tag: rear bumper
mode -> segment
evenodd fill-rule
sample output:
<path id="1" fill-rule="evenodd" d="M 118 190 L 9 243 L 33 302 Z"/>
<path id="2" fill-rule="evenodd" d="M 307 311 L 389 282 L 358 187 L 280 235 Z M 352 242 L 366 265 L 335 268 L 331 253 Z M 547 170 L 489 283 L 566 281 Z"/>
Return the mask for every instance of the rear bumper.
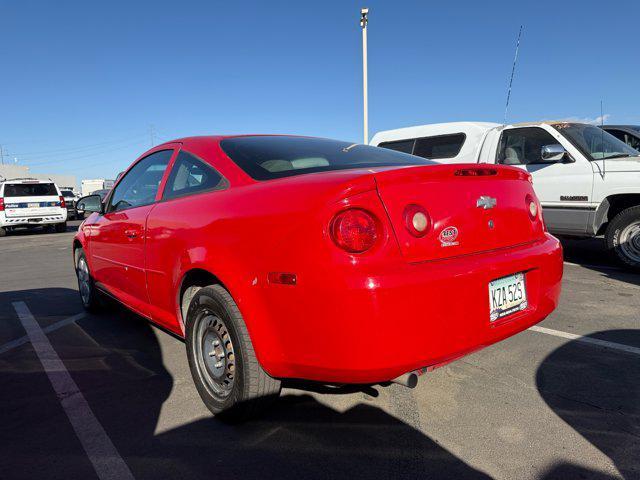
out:
<path id="1" fill-rule="evenodd" d="M 541 321 L 556 308 L 560 295 L 563 266 L 562 249 L 557 239 L 547 234 L 544 239 L 531 244 L 486 253 L 430 262 L 396 265 L 383 272 L 353 275 L 346 272 L 328 272 L 322 284 L 300 280 L 297 286 L 270 285 L 270 320 L 280 345 L 267 348 L 254 342 L 260 361 L 267 372 L 276 377 L 300 378 L 330 383 L 374 383 L 387 381 L 409 371 L 445 363 L 509 337 Z M 519 272 L 525 272 L 528 301 L 527 308 L 493 323 L 489 321 L 488 285 L 489 281 Z"/>
<path id="2" fill-rule="evenodd" d="M 7 217 L 3 215 L 0 219 L 0 227 L 24 227 L 44 225 L 63 223 L 63 222 L 67 221 L 68 215 L 66 210 L 59 212 L 61 213 L 24 217 Z"/>

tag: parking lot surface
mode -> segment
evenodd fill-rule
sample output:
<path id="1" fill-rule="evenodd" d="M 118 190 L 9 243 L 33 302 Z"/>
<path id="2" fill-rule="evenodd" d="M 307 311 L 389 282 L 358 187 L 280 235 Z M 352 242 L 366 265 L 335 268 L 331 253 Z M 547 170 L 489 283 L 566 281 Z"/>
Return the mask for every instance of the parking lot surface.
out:
<path id="1" fill-rule="evenodd" d="M 246 478 L 424 478 L 581 479 L 640 478 L 640 276 L 618 270 L 600 250 L 600 240 L 564 241 L 566 258 L 563 296 L 559 309 L 537 327 L 423 376 L 413 391 L 397 385 L 326 393 L 319 388 L 285 388 L 277 405 L 263 417 L 236 427 L 216 421 L 202 404 L 190 378 L 183 343 L 119 306 L 99 315 L 83 314 L 71 260 L 72 222 L 67 233 L 12 233 L 0 241 L 0 479 L 50 479 L 133 478 L 137 479 Z M 403 334 L 401 318 L 392 320 L 388 348 L 399 348 Z M 328 325 L 323 335 L 339 335 L 339 327 Z"/>

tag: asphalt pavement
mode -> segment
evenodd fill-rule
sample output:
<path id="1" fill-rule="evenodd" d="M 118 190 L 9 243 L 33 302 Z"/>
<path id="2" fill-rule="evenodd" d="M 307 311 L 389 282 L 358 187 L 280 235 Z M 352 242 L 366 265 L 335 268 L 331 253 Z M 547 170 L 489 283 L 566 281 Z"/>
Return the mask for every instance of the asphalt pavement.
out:
<path id="1" fill-rule="evenodd" d="M 423 376 L 414 390 L 398 386 L 327 392 L 312 387 L 284 389 L 277 405 L 261 418 L 235 427 L 215 420 L 200 401 L 189 374 L 184 344 L 118 305 L 99 315 L 85 314 L 80 303 L 71 259 L 71 240 L 76 222 L 71 222 L 67 233 L 17 232 L 0 239 L 0 479 L 52 479 L 133 478 L 138 479 L 255 478 L 268 479 L 359 478 L 640 479 L 640 275 L 623 272 L 601 251 L 601 240 L 564 241 L 566 262 L 561 303 L 557 311 L 535 328 Z M 387 348 L 394 348 L 403 328 L 398 323 Z"/>

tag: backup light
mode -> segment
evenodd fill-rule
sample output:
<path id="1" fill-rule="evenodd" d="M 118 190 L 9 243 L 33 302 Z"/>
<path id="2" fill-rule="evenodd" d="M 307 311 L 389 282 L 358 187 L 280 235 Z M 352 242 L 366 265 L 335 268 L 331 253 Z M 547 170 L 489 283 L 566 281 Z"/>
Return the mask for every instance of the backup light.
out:
<path id="1" fill-rule="evenodd" d="M 419 205 L 411 204 L 405 207 L 403 216 L 405 225 L 410 234 L 416 237 L 421 237 L 427 234 L 431 227 L 431 219 L 425 208 Z"/>
<path id="2" fill-rule="evenodd" d="M 528 212 L 531 219 L 531 220 L 535 220 L 537 218 L 538 214 L 538 207 L 537 203 L 534 198 L 530 195 L 526 195 L 526 201 L 528 208 Z"/>

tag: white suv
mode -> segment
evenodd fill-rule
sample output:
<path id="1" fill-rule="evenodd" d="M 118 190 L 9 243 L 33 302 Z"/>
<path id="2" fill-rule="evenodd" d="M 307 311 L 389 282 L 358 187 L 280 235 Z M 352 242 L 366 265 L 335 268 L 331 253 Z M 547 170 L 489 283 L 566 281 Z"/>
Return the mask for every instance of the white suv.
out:
<path id="1" fill-rule="evenodd" d="M 0 236 L 4 236 L 9 229 L 25 227 L 50 226 L 54 228 L 56 232 L 66 232 L 67 211 L 65 201 L 54 182 L 29 178 L 0 179 Z"/>

